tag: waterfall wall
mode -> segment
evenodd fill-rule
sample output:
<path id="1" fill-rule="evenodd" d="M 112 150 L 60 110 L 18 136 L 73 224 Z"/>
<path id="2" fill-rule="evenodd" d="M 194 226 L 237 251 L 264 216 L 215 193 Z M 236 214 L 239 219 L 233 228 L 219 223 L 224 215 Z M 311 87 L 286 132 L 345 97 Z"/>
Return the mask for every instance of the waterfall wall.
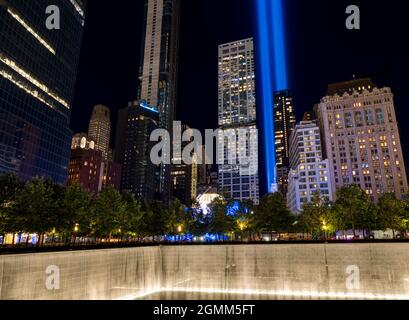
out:
<path id="1" fill-rule="evenodd" d="M 114 299 L 137 298 L 153 292 L 208 292 L 214 290 L 230 292 L 244 292 L 248 289 L 252 292 L 275 292 L 276 298 L 287 298 L 288 294 L 303 298 L 338 298 L 351 294 L 358 298 L 382 298 L 394 296 L 409 299 L 409 243 L 395 243 L 385 244 L 369 244 L 298 244 L 215 246 L 173 246 L 53 253 L 0 256 L 0 299 Z M 55 266 L 59 271 L 59 283 L 56 289 L 55 276 Z M 202 298 L 212 298 L 205 294 Z"/>

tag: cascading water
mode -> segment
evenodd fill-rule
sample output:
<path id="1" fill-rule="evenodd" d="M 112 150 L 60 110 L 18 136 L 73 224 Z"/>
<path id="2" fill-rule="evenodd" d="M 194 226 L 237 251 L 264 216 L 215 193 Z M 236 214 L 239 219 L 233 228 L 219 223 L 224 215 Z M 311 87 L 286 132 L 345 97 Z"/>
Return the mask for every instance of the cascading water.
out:
<path id="1" fill-rule="evenodd" d="M 36 254 L 8 255 L 0 256 L 0 299 L 49 299 L 72 300 L 129 299 L 327 299 L 409 299 L 409 244 L 378 244 L 305 244 L 249 245 L 169 246 Z"/>

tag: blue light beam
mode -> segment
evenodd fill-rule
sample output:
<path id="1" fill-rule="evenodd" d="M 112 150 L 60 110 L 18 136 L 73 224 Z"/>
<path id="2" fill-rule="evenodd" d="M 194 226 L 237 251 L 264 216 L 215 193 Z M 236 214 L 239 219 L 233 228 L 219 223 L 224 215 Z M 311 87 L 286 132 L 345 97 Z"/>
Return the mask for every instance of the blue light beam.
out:
<path id="1" fill-rule="evenodd" d="M 267 192 L 273 192 L 277 191 L 276 163 L 274 133 L 273 92 L 286 89 L 288 88 L 287 78 L 286 51 L 285 46 L 284 29 L 283 6 L 282 0 L 256 0 L 257 23 L 258 33 L 257 45 L 258 67 L 258 78 L 261 83 L 258 84 L 259 96 L 263 119 L 261 120 L 263 133 L 264 158 Z"/>
<path id="2" fill-rule="evenodd" d="M 279 91 L 288 89 L 287 76 L 287 67 L 286 54 L 285 35 L 284 18 L 283 1 L 281 0 L 272 0 L 271 3 L 272 7 L 270 13 L 271 11 L 271 16 L 273 39 L 274 66 L 275 70 L 275 78 L 274 87 L 275 91 Z"/>

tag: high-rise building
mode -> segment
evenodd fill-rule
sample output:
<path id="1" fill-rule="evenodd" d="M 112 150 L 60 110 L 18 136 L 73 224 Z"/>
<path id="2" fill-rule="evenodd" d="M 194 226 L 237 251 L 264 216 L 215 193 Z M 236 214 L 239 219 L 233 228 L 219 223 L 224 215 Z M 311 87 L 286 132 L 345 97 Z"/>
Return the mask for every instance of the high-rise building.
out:
<path id="1" fill-rule="evenodd" d="M 172 134 L 172 127 L 175 116 L 175 112 L 177 88 L 177 77 L 179 38 L 180 10 L 180 0 L 145 0 L 145 15 L 143 45 L 140 72 L 140 78 L 139 99 L 145 100 L 151 106 L 155 108 L 159 111 L 160 121 L 160 126 L 168 130 Z M 162 195 L 164 201 L 168 202 L 170 195 L 170 174 L 171 166 L 167 164 L 163 164 L 160 169 L 159 178 L 159 190 Z"/>
<path id="2" fill-rule="evenodd" d="M 258 137 L 247 133 L 244 138 L 240 132 L 247 131 L 256 131 L 256 100 L 255 77 L 254 46 L 253 38 L 243 40 L 225 44 L 219 46 L 219 126 L 224 132 L 224 137 L 219 138 L 219 159 L 225 159 L 224 164 L 219 164 L 219 192 L 230 196 L 235 199 L 242 200 L 251 200 L 257 204 L 259 200 L 258 150 Z M 248 170 L 247 159 L 256 170 Z M 232 163 L 227 159 L 237 159 L 236 163 Z M 233 137 L 232 141 L 228 137 Z M 244 141 L 239 142 L 242 138 Z"/>
<path id="3" fill-rule="evenodd" d="M 134 196 L 154 201 L 158 184 L 158 180 L 157 176 L 158 170 L 157 166 L 152 163 L 150 156 L 151 150 L 155 143 L 150 141 L 150 136 L 153 131 L 159 127 L 159 113 L 155 109 L 148 106 L 145 101 L 134 101 L 129 103 L 127 107 L 119 111 L 118 120 L 116 142 L 115 162 L 122 164 L 121 190 L 131 192 Z"/>
<path id="4" fill-rule="evenodd" d="M 289 163 L 289 153 L 290 137 L 293 131 L 296 124 L 296 119 L 294 109 L 293 97 L 291 93 L 287 90 L 283 91 L 279 91 L 274 93 L 274 122 L 275 140 L 276 158 L 276 162 L 277 166 L 284 166 L 288 167 Z"/>
<path id="5" fill-rule="evenodd" d="M 289 182 L 287 198 L 289 209 L 294 213 L 299 213 L 305 204 L 311 202 L 315 194 L 319 192 L 321 196 L 329 202 L 333 201 L 333 194 L 332 185 L 330 180 L 329 161 L 323 159 L 320 131 L 318 126 L 315 121 L 303 121 L 295 127 L 290 139 L 290 165 Z"/>
<path id="6" fill-rule="evenodd" d="M 95 149 L 101 151 L 103 156 L 104 161 L 108 159 L 110 152 L 110 147 L 109 149 L 110 141 L 111 127 L 110 114 L 110 110 L 108 107 L 101 105 L 94 106 L 92 115 L 89 124 L 88 134 L 90 138 L 95 142 Z"/>
<path id="7" fill-rule="evenodd" d="M 45 0 L 28 1 L 14 0 L 0 0 L 0 168 L 0 172 L 14 172 L 25 180 L 35 176 L 47 176 L 57 183 L 65 184 L 67 180 L 68 165 L 70 158 L 70 146 L 72 135 L 69 125 L 82 38 L 86 0 L 56 0 L 52 2 Z M 48 29 L 46 23 L 46 8 L 51 5 L 58 6 L 60 17 L 60 30 Z"/>
<path id="8" fill-rule="evenodd" d="M 290 137 L 296 124 L 296 120 L 292 93 L 286 89 L 282 91 L 278 91 L 274 93 L 274 127 L 275 145 L 278 189 L 285 195 L 287 192 L 288 184 L 289 162 L 289 151 Z"/>
<path id="9" fill-rule="evenodd" d="M 172 160 L 171 175 L 172 197 L 179 200 L 189 207 L 197 196 L 198 180 L 198 163 L 196 154 L 192 153 L 191 158 L 191 164 L 185 163 L 182 158 L 182 151 L 190 142 L 174 141 L 174 146 L 175 146 Z M 176 129 L 182 133 L 192 130 L 186 125 L 181 125 L 179 121 L 176 125 L 181 127 Z"/>
<path id="10" fill-rule="evenodd" d="M 316 112 L 324 139 L 325 152 L 329 161 L 333 184 L 333 190 L 338 189 L 344 186 L 354 184 L 359 185 L 375 202 L 385 193 L 394 193 L 400 199 L 408 190 L 408 186 L 406 173 L 394 104 L 394 98 L 390 88 L 378 88 L 371 79 L 359 79 L 330 85 L 327 93 L 316 107 Z"/>
<path id="11" fill-rule="evenodd" d="M 206 149 L 204 144 L 202 147 L 202 162 L 197 164 L 197 172 L 198 184 L 198 188 L 205 188 L 211 183 L 211 179 L 212 165 L 208 164 L 206 164 Z"/>

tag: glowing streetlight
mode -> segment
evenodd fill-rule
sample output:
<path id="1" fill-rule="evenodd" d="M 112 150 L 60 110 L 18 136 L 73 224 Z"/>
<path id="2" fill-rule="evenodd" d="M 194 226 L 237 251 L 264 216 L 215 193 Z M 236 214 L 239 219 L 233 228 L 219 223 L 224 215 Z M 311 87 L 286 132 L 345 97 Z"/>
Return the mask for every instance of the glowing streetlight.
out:
<path id="1" fill-rule="evenodd" d="M 325 220 L 324 222 L 323 220 L 323 224 L 322 228 L 324 231 L 324 237 L 326 241 L 327 238 L 327 233 L 328 227 Z"/>
<path id="2" fill-rule="evenodd" d="M 177 229 L 179 234 L 180 233 L 182 232 L 182 227 L 180 224 Z"/>
<path id="3" fill-rule="evenodd" d="M 79 224 L 75 224 L 74 231 L 74 232 L 78 232 L 79 230 Z"/>

